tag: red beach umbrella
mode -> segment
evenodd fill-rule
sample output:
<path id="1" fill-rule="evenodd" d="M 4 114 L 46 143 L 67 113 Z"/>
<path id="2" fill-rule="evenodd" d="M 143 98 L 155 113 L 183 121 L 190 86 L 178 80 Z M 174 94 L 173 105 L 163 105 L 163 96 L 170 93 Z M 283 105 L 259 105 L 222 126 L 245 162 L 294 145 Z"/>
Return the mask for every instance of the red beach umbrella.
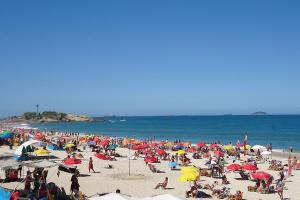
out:
<path id="1" fill-rule="evenodd" d="M 242 168 L 245 170 L 251 171 L 255 171 L 258 170 L 257 166 L 256 166 L 252 164 L 245 164 L 247 165 L 243 165 Z"/>
<path id="2" fill-rule="evenodd" d="M 219 145 L 217 144 L 211 144 L 210 147 L 210 149 L 217 148 L 219 148 Z"/>
<path id="3" fill-rule="evenodd" d="M 43 134 L 39 132 L 39 134 L 38 132 L 35 136 L 35 139 L 40 140 L 44 138 L 44 135 Z"/>
<path id="4" fill-rule="evenodd" d="M 193 147 L 186 150 L 189 151 L 187 152 L 193 153 L 197 152 L 197 149 Z"/>
<path id="5" fill-rule="evenodd" d="M 158 158 L 154 157 L 148 157 L 143 160 L 146 162 L 153 163 L 157 163 L 158 162 Z"/>
<path id="6" fill-rule="evenodd" d="M 100 138 L 99 137 L 95 137 L 94 140 L 96 143 L 100 142 Z"/>
<path id="7" fill-rule="evenodd" d="M 101 141 L 99 144 L 103 146 L 108 146 L 110 142 L 110 141 L 106 139 L 106 140 Z"/>
<path id="8" fill-rule="evenodd" d="M 156 151 L 159 155 L 163 155 L 167 154 L 166 151 L 165 151 L 162 149 L 157 149 Z"/>
<path id="9" fill-rule="evenodd" d="M 219 157 L 223 157 L 224 155 L 225 154 L 220 151 L 214 151 L 214 155 L 218 156 Z"/>
<path id="10" fill-rule="evenodd" d="M 207 145 L 203 142 L 201 142 L 196 145 L 199 147 L 205 147 Z"/>
<path id="11" fill-rule="evenodd" d="M 267 180 L 271 178 L 273 176 L 271 174 L 264 172 L 258 172 L 251 174 L 251 175 L 253 179 L 263 180 Z"/>
<path id="12" fill-rule="evenodd" d="M 109 157 L 107 155 L 98 153 L 94 155 L 96 156 L 96 157 L 102 160 L 109 160 Z"/>
<path id="13" fill-rule="evenodd" d="M 74 158 L 70 158 L 66 160 L 63 162 L 67 165 L 81 164 L 81 160 L 79 159 Z"/>
<path id="14" fill-rule="evenodd" d="M 242 169 L 242 166 L 238 164 L 234 163 L 235 164 L 232 164 L 228 166 L 227 167 L 228 170 L 233 171 L 238 171 Z"/>

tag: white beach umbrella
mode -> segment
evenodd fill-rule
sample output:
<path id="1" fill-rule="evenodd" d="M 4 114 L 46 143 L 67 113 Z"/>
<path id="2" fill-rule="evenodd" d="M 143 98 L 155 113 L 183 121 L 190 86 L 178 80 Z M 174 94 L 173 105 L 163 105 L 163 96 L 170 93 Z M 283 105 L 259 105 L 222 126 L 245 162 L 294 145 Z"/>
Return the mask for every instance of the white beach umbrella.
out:
<path id="1" fill-rule="evenodd" d="M 253 151 L 257 151 L 260 150 L 262 152 L 267 151 L 267 148 L 263 146 L 259 145 L 254 145 L 251 149 L 255 150 Z"/>
<path id="2" fill-rule="evenodd" d="M 271 155 L 271 152 L 269 151 L 264 151 L 260 154 L 263 156 L 267 156 Z"/>
<path id="3" fill-rule="evenodd" d="M 25 142 L 17 148 L 14 154 L 18 156 L 22 155 L 22 150 L 24 146 L 25 148 L 30 145 L 35 144 L 37 144 L 41 142 L 42 141 L 36 140 L 32 140 Z"/>
<path id="4" fill-rule="evenodd" d="M 102 196 L 94 197 L 89 198 L 89 200 L 135 200 L 135 199 L 128 196 L 127 196 L 120 194 L 114 193 L 110 193 Z"/>

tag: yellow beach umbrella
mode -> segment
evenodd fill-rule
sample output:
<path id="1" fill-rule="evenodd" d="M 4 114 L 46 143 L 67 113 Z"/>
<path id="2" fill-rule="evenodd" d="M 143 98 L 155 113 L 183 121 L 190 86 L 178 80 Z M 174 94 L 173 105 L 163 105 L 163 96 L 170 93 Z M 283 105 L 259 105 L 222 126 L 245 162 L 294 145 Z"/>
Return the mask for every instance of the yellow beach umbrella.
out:
<path id="1" fill-rule="evenodd" d="M 200 170 L 197 168 L 193 166 L 189 166 L 187 167 L 183 167 L 181 170 L 182 173 L 188 173 L 192 172 L 198 174 L 199 175 L 200 174 Z"/>
<path id="2" fill-rule="evenodd" d="M 234 149 L 235 148 L 231 145 L 228 145 L 224 146 L 224 149 L 228 151 L 230 151 Z"/>
<path id="3" fill-rule="evenodd" d="M 182 155 L 186 153 L 186 151 L 184 150 L 178 150 L 177 153 L 178 155 Z"/>
<path id="4" fill-rule="evenodd" d="M 65 148 L 70 148 L 75 146 L 73 143 L 69 143 L 65 145 Z"/>
<path id="5" fill-rule="evenodd" d="M 190 173 L 186 173 L 182 174 L 179 178 L 179 181 L 184 182 L 189 182 L 194 181 L 199 179 L 199 174 L 192 172 L 188 172 Z"/>
<path id="6" fill-rule="evenodd" d="M 246 150 L 251 149 L 251 146 L 250 145 L 246 145 Z M 244 146 L 242 146 L 241 149 L 244 149 Z"/>
<path id="7" fill-rule="evenodd" d="M 48 154 L 51 152 L 46 149 L 37 149 L 39 150 L 35 150 L 34 153 L 38 155 L 43 155 Z"/>

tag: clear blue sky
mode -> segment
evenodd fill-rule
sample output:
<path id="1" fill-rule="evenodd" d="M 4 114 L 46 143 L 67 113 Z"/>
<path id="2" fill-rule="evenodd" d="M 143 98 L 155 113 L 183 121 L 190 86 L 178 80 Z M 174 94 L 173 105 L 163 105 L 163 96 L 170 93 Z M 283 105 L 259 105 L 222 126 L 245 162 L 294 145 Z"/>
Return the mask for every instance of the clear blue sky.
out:
<path id="1" fill-rule="evenodd" d="M 1 71 L 0 86 L 0 117 L 35 110 L 35 104 L 39 103 L 42 110 L 51 110 L 98 115 L 106 114 L 129 115 L 201 114 L 246 114 L 261 110 L 271 113 L 300 113 L 300 1 L 278 1 L 274 0 L 264 1 L 166 1 L 160 0 L 112 1 L 74 1 L 42 1 L 0 1 L 0 67 Z"/>

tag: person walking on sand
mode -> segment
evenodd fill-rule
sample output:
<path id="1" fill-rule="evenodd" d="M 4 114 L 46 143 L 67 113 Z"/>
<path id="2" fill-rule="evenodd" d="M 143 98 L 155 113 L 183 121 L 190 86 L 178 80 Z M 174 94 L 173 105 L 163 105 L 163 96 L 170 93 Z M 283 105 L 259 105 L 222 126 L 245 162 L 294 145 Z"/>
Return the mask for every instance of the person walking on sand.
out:
<path id="1" fill-rule="evenodd" d="M 91 169 L 95 174 L 95 171 L 93 167 L 93 162 L 92 157 L 90 157 L 88 169 L 90 174 Z"/>
<path id="2" fill-rule="evenodd" d="M 292 174 L 292 161 L 290 156 L 289 155 L 288 162 L 288 176 L 289 178 Z"/>

